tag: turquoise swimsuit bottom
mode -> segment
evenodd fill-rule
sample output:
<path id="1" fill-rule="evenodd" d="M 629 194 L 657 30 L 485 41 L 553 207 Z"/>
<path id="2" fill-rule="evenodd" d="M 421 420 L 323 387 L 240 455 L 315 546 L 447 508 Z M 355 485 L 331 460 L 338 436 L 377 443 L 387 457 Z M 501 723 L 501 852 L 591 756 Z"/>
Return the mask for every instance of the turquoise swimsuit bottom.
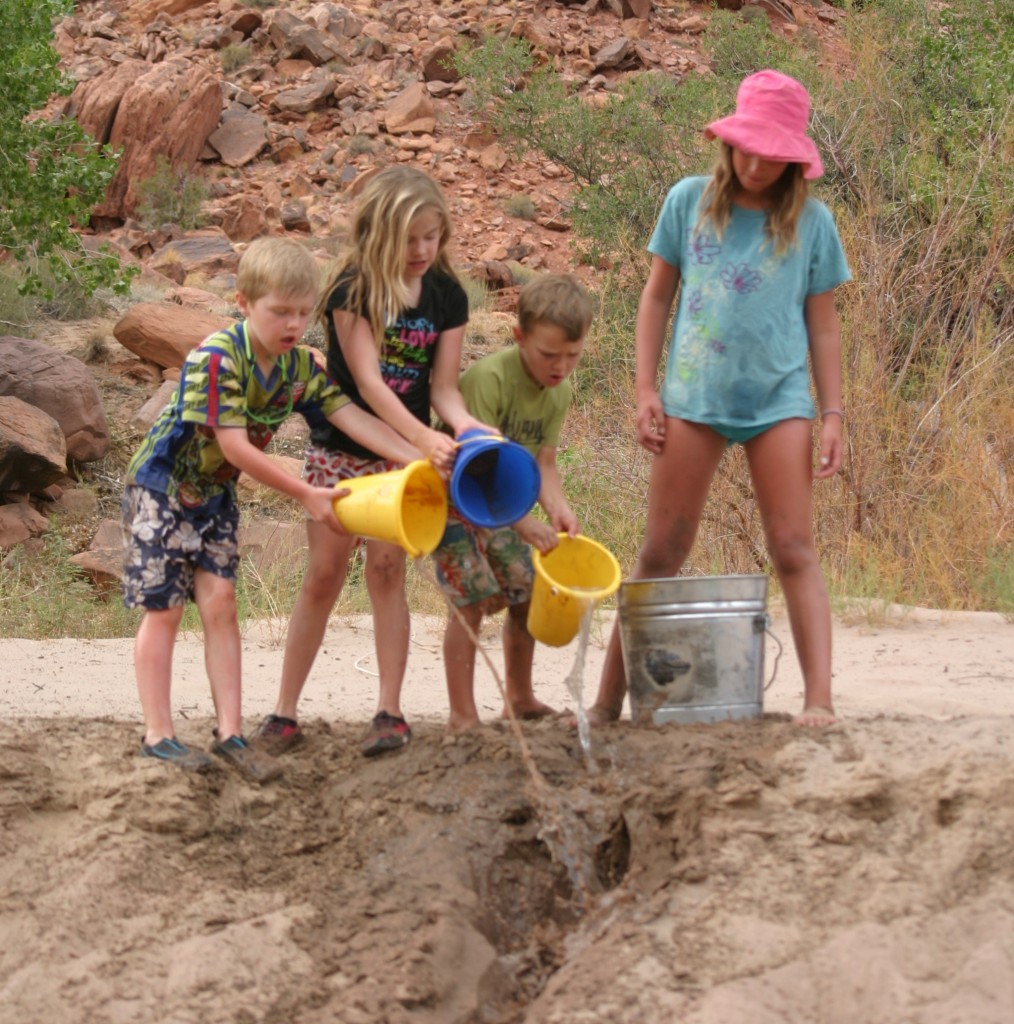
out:
<path id="1" fill-rule="evenodd" d="M 784 420 L 776 420 L 776 421 L 758 426 L 746 427 L 740 427 L 713 423 L 705 424 L 727 440 L 730 447 L 738 443 L 743 445 Z"/>

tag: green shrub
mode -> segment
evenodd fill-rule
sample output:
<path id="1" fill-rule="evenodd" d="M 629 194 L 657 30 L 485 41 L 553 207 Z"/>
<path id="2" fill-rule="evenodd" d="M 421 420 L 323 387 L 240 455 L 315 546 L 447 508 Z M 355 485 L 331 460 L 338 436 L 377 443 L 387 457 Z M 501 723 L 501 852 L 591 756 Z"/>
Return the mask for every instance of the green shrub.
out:
<path id="1" fill-rule="evenodd" d="M 21 275 L 4 271 L 0 273 L 0 320 L 5 331 L 10 328 L 26 328 L 35 316 L 37 303 L 33 296 L 25 294 L 21 286 L 23 282 Z"/>
<path id="2" fill-rule="evenodd" d="M 504 210 L 509 216 L 526 220 L 534 220 L 536 216 L 536 209 L 534 204 L 530 197 L 520 194 L 509 196 L 504 205 Z"/>
<path id="3" fill-rule="evenodd" d="M 252 57 L 252 49 L 248 43 L 231 44 L 223 48 L 219 53 L 220 62 L 223 72 L 229 74 L 248 64 Z"/>
<path id="4" fill-rule="evenodd" d="M 27 269 L 22 266 L 14 265 L 11 270 L 0 273 L 0 320 L 4 325 L 29 330 L 34 322 L 44 318 L 70 321 L 100 314 L 107 306 L 112 293 L 95 285 L 95 273 L 88 270 L 93 262 L 111 260 L 119 267 L 117 258 L 100 254 L 83 253 L 73 266 L 68 266 L 65 273 L 56 274 L 48 261 L 38 261 L 34 273 L 34 286 L 26 286 Z M 139 272 L 138 268 L 124 267 L 119 269 L 119 283 L 116 294 L 130 287 L 129 283 Z"/>
<path id="5" fill-rule="evenodd" d="M 355 134 L 348 137 L 345 145 L 346 151 L 352 155 L 359 155 L 370 154 L 374 152 L 376 147 L 376 143 L 370 136 L 363 134 Z"/>
<path id="6" fill-rule="evenodd" d="M 198 175 L 184 171 L 176 172 L 166 157 L 160 155 L 157 159 L 154 173 L 137 184 L 138 206 L 138 217 L 147 228 L 156 228 L 166 224 L 175 224 L 187 231 L 203 224 L 201 209 L 209 194 L 207 183 Z"/>
<path id="7" fill-rule="evenodd" d="M 791 65 L 808 65 L 805 56 L 800 60 L 795 57 L 800 48 L 797 43 L 790 43 L 773 32 L 766 17 L 759 19 L 743 17 L 742 12 L 716 10 L 710 13 L 708 29 L 702 43 L 709 57 L 713 72 L 730 87 L 729 98 L 733 96 L 736 85 L 745 76 L 760 70 L 774 67 L 792 74 Z"/>
<path id="8" fill-rule="evenodd" d="M 466 293 L 468 300 L 468 306 L 470 314 L 488 310 L 490 306 L 490 290 L 485 282 L 465 275 L 460 275 L 459 279 Z"/>

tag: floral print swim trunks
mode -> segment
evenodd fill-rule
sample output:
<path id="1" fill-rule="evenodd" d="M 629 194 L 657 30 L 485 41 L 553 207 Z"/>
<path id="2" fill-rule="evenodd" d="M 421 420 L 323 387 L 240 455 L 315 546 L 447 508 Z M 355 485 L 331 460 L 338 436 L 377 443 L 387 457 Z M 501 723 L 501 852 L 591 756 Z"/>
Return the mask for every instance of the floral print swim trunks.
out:
<path id="1" fill-rule="evenodd" d="M 122 504 L 124 543 L 123 593 L 125 606 L 157 610 L 181 606 L 194 599 L 194 575 L 199 569 L 227 579 L 235 579 L 239 560 L 238 543 L 239 508 L 230 495 L 196 507 L 187 507 L 169 495 L 134 484 L 126 487 Z"/>

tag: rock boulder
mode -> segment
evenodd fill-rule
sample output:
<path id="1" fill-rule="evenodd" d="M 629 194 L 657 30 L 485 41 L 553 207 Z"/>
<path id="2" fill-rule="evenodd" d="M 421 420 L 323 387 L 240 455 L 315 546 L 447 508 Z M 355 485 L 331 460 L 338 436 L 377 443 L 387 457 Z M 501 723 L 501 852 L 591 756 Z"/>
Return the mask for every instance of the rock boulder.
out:
<path id="1" fill-rule="evenodd" d="M 110 450 L 110 440 L 108 423 L 99 392 L 91 373 L 82 361 L 36 340 L 5 336 L 0 338 L 0 395 L 11 396 L 41 410 L 57 422 L 65 439 L 65 455 L 78 462 L 91 462 L 103 458 Z"/>
<path id="2" fill-rule="evenodd" d="M 236 323 L 232 318 L 200 311 L 169 303 L 139 303 L 130 308 L 114 327 L 113 334 L 123 346 L 140 357 L 165 368 L 182 366 L 187 354 L 208 335 Z"/>
<path id="3" fill-rule="evenodd" d="M 28 494 L 39 492 L 66 475 L 66 447 L 63 433 L 57 421 L 43 411 L 15 397 L 0 397 L 0 490 Z"/>

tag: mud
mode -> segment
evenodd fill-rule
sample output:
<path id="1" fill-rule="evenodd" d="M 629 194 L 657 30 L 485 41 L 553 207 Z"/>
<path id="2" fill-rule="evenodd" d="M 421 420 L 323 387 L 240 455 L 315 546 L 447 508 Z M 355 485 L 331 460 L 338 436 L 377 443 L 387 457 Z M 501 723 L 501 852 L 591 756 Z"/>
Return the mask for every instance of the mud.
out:
<path id="1" fill-rule="evenodd" d="M 261 789 L 225 768 L 193 776 L 136 757 L 136 725 L 76 718 L 14 720 L 0 743 L 0 1020 L 83 1022 L 456 1022 L 704 1022 L 1009 1021 L 1014 989 L 1014 743 L 1009 719 L 968 718 L 939 723 L 932 745 L 902 718 L 879 718 L 810 733 L 773 714 L 753 723 L 648 729 L 619 725 L 595 732 L 590 773 L 575 732 L 556 722 L 526 723 L 524 736 L 546 784 L 536 784 L 506 726 L 450 739 L 437 724 L 422 723 L 403 754 L 364 760 L 356 747 L 362 726 L 311 721 L 309 745 L 285 757 L 285 780 Z M 211 725 L 203 720 L 186 723 L 192 735 Z"/>

